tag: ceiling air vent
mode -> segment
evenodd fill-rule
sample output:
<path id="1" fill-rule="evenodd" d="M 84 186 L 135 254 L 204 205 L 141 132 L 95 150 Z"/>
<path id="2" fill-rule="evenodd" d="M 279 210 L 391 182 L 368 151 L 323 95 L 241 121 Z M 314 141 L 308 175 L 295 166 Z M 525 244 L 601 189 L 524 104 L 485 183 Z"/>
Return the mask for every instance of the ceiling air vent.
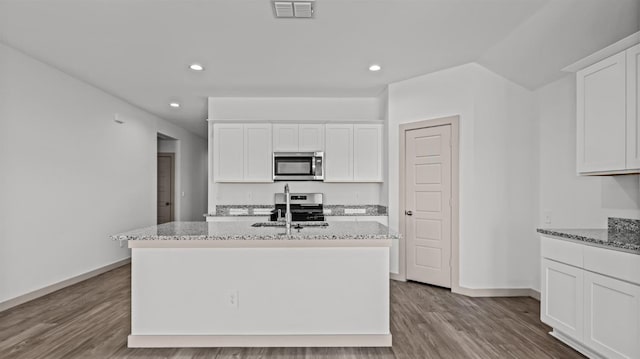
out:
<path id="1" fill-rule="evenodd" d="M 273 5 L 275 16 L 278 18 L 312 18 L 314 11 L 314 1 L 310 1 L 273 1 Z"/>

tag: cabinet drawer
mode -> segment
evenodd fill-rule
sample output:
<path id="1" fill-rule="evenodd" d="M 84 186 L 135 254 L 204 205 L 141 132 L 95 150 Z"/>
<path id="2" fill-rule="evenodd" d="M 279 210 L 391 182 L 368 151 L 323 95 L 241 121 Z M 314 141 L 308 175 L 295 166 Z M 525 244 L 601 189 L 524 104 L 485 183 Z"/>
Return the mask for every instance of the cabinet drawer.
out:
<path id="1" fill-rule="evenodd" d="M 590 271 L 600 273 L 604 275 L 617 278 L 640 285 L 640 255 L 599 248 L 590 246 L 584 246 L 584 268 Z"/>
<path id="2" fill-rule="evenodd" d="M 581 268 L 583 267 L 583 245 L 543 236 L 541 238 L 541 251 L 542 257 L 547 258 Z"/>

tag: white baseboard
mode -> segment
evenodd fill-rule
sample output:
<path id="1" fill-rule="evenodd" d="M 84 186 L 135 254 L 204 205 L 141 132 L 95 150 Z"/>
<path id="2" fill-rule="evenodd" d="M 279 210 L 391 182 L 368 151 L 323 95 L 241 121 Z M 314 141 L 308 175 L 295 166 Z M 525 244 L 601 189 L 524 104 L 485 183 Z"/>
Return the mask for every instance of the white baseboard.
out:
<path id="1" fill-rule="evenodd" d="M 540 299 L 540 293 L 532 288 L 491 288 L 475 289 L 462 287 L 452 288 L 452 292 L 472 297 L 530 297 L 539 301 Z"/>
<path id="2" fill-rule="evenodd" d="M 128 335 L 128 348 L 160 348 L 201 347 L 392 347 L 392 338 L 391 334 L 381 334 L 377 335 Z"/>
<path id="3" fill-rule="evenodd" d="M 564 334 L 554 329 L 553 331 L 549 332 L 550 335 L 572 348 L 588 358 L 595 359 L 604 359 L 606 358 L 593 351 L 579 342 Z"/>
<path id="4" fill-rule="evenodd" d="M 406 278 L 405 278 L 398 273 L 390 273 L 390 279 L 397 281 L 406 282 Z"/>
<path id="5" fill-rule="evenodd" d="M 81 274 L 61 281 L 33 291 L 5 301 L 0 302 L 0 312 L 51 293 L 61 289 L 91 278 L 119 267 L 127 264 L 131 262 L 131 258 L 126 258 Z"/>

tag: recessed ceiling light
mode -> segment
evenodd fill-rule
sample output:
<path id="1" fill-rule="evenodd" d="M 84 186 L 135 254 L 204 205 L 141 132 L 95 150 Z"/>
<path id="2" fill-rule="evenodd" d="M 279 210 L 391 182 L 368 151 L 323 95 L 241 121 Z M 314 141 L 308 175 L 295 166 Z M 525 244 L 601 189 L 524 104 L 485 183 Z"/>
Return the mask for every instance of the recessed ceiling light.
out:
<path id="1" fill-rule="evenodd" d="M 369 70 L 373 72 L 381 70 L 381 66 L 376 64 L 369 66 Z"/>
<path id="2" fill-rule="evenodd" d="M 180 106 L 181 105 L 177 102 L 173 102 L 169 103 L 169 106 L 173 108 L 179 108 Z"/>
<path id="3" fill-rule="evenodd" d="M 196 71 L 203 71 L 204 69 L 204 68 L 201 64 L 195 63 L 189 66 L 190 69 Z"/>

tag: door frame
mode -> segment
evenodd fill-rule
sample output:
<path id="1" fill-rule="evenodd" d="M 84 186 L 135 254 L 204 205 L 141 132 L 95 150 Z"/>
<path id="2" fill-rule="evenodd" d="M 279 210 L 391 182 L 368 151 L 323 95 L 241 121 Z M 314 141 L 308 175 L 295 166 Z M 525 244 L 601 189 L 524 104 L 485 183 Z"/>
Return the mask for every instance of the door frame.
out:
<path id="1" fill-rule="evenodd" d="M 404 211 L 405 211 L 405 170 L 406 150 L 405 145 L 406 133 L 412 130 L 450 125 L 451 127 L 451 203 L 451 267 L 451 289 L 455 292 L 459 291 L 459 175 L 459 121 L 460 115 L 432 119 L 402 124 L 399 127 L 400 140 L 399 143 L 400 148 L 399 169 L 399 229 L 402 236 L 399 241 L 399 272 L 396 278 L 406 282 L 406 244 L 405 229 L 406 223 Z"/>
<path id="2" fill-rule="evenodd" d="M 171 207 L 170 216 L 171 222 L 175 221 L 176 203 L 175 186 L 176 188 L 176 176 L 175 169 L 176 165 L 175 160 L 175 153 L 171 152 L 157 152 L 156 160 L 161 157 L 171 157 L 171 182 L 170 195 L 172 203 Z M 158 176 L 156 172 L 156 206 L 158 206 L 158 184 L 157 186 L 158 180 Z M 156 213 L 156 221 L 157 223 L 158 217 Z"/>

